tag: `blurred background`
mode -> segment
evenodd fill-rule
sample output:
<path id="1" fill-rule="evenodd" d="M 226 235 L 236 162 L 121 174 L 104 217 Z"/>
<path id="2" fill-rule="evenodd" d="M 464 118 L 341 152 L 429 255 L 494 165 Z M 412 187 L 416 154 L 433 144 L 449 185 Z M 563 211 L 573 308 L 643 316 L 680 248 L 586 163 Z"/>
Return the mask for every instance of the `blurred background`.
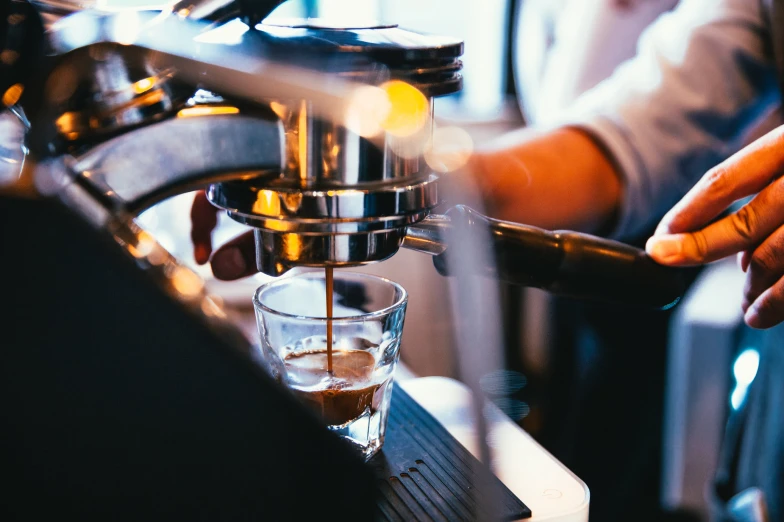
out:
<path id="1" fill-rule="evenodd" d="M 704 490 L 715 469 L 727 414 L 742 405 L 744 394 L 755 375 L 759 359 L 754 334 L 743 327 L 739 303 L 743 278 L 732 262 L 693 272 L 694 283 L 685 301 L 673 312 L 651 312 L 551 298 L 536 291 L 501 286 L 506 372 L 484 378 L 485 390 L 501 409 L 590 486 L 592 521 L 706 520 Z M 609 77 L 618 65 L 634 56 L 638 37 L 655 20 L 677 6 L 677 0 L 289 0 L 271 15 L 282 18 L 338 18 L 343 22 L 377 20 L 421 32 L 455 36 L 465 40 L 463 91 L 435 102 L 436 123 L 458 125 L 469 132 L 477 148 L 509 131 L 531 125 L 548 125 L 582 93 Z M 358 270 L 381 274 L 405 286 L 410 296 L 401 358 L 412 375 L 439 375 L 458 378 L 446 280 L 437 275 L 430 257 L 403 250 L 390 260 Z M 140 221 L 169 250 L 204 276 L 211 292 L 222 297 L 250 339 L 257 338 L 251 303 L 252 292 L 268 277 L 260 275 L 230 284 L 213 279 L 208 267 L 195 265 L 190 240 L 189 208 L 193 195 L 182 195 L 145 212 Z M 222 214 L 213 242 L 221 244 L 245 230 Z M 641 247 L 647 234 L 637 239 Z"/>

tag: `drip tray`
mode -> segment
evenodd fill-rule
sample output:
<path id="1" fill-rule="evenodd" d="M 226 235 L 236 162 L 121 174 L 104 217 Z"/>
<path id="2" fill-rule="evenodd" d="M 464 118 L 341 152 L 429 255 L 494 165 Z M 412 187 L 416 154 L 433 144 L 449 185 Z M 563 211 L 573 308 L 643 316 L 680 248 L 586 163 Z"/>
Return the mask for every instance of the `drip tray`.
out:
<path id="1" fill-rule="evenodd" d="M 479 463 L 447 430 L 418 404 L 403 390 L 396 386 L 393 393 L 390 415 L 383 449 L 368 462 L 375 472 L 381 494 L 378 502 L 381 520 L 393 521 L 428 520 L 439 521 L 476 521 L 476 506 L 473 467 Z M 531 518 L 531 510 L 494 476 L 501 493 L 500 519 L 507 521 Z"/>

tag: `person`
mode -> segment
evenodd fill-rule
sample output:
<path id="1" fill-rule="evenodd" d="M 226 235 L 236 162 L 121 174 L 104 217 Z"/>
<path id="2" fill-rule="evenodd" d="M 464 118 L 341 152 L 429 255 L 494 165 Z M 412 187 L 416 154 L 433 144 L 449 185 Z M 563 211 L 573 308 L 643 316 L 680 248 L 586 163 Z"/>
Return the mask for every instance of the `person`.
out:
<path id="1" fill-rule="evenodd" d="M 640 39 L 637 56 L 579 99 L 548 128 L 526 128 L 507 135 L 473 156 L 469 172 L 493 217 L 553 229 L 573 229 L 625 240 L 660 222 L 646 249 L 660 263 L 678 266 L 705 263 L 739 253 L 747 274 L 744 309 L 746 323 L 753 328 L 770 328 L 784 321 L 784 206 L 781 201 L 784 183 L 778 176 L 784 169 L 784 128 L 776 129 L 736 154 L 747 132 L 781 102 L 783 6 L 776 0 L 683 0 L 674 11 L 661 17 Z M 740 427 L 728 436 L 724 448 L 732 455 L 710 494 L 716 520 L 732 520 L 733 499 L 755 489 L 760 507 L 758 520 L 784 520 L 784 403 L 784 355 L 781 351 L 781 329 L 774 330 L 761 351 L 760 369 L 749 394 Z M 217 277 L 239 278 L 252 272 L 253 243 L 246 235 L 212 252 L 205 201 L 197 197 L 192 216 L 199 260 L 210 261 Z M 715 221 L 732 202 L 756 193 L 752 200 L 727 216 Z"/>
<path id="2" fill-rule="evenodd" d="M 532 384 L 519 397 L 530 404 L 534 421 L 520 423 L 551 453 L 590 485 L 592 495 L 591 516 L 598 520 L 631 520 L 645 521 L 681 520 L 673 511 L 683 506 L 662 506 L 661 468 L 666 450 L 663 444 L 664 401 L 666 384 L 670 315 L 678 310 L 667 313 L 570 299 L 537 292 L 507 289 L 507 313 L 521 309 L 523 337 L 510 353 L 524 355 L 507 359 L 507 368 L 523 372 Z M 674 8 L 677 0 L 526 0 L 518 11 L 516 32 L 513 40 L 516 94 L 527 125 L 548 125 L 580 95 L 611 75 L 620 64 L 635 56 L 639 37 L 661 14 Z M 644 246 L 644 231 L 639 238 L 623 238 L 639 247 Z M 610 463 L 606 458 L 608 451 L 616 456 Z"/>

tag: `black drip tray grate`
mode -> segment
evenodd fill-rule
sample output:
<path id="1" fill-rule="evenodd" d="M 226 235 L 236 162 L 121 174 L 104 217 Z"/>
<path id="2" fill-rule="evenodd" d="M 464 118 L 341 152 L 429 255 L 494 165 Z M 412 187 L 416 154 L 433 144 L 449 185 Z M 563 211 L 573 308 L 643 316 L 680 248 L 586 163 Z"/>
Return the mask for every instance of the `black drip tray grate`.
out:
<path id="1" fill-rule="evenodd" d="M 437 521 L 473 521 L 476 505 L 473 493 L 473 467 L 478 461 L 439 423 L 397 385 L 393 393 L 390 416 L 383 450 L 369 461 L 378 478 L 381 495 L 379 506 L 381 519 L 392 521 L 430 520 Z M 530 509 L 496 478 L 503 493 L 500 514 L 503 520 L 518 520 L 532 517 Z"/>

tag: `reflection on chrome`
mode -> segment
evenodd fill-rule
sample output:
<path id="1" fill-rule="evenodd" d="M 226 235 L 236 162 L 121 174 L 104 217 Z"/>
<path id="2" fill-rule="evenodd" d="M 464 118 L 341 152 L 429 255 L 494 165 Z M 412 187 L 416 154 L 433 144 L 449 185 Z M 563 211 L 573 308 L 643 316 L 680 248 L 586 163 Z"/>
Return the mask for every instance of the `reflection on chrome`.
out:
<path id="1" fill-rule="evenodd" d="M 128 244 L 128 250 L 136 259 L 145 258 L 150 255 L 157 245 L 153 238 L 146 232 L 142 231 L 138 234 L 136 245 Z"/>
<path id="2" fill-rule="evenodd" d="M 239 114 L 240 110 L 236 107 L 228 106 L 211 106 L 208 105 L 204 106 L 199 106 L 189 107 L 182 109 L 177 113 L 177 117 L 181 118 L 196 117 L 200 117 L 213 115 L 218 115 Z"/>
<path id="3" fill-rule="evenodd" d="M 135 43 L 143 27 L 140 17 L 136 11 L 126 11 L 118 15 L 113 28 L 114 32 L 114 38 L 120 43 L 126 45 L 131 45 Z"/>
<path id="4" fill-rule="evenodd" d="M 414 135 L 425 128 L 430 115 L 430 103 L 426 96 L 414 86 L 399 80 L 393 80 L 383 84 L 379 87 L 385 92 L 389 108 L 386 118 L 382 121 L 381 126 L 387 133 L 397 137 L 405 137 Z"/>
<path id="5" fill-rule="evenodd" d="M 457 170 L 465 166 L 468 162 L 474 149 L 473 140 L 467 131 L 459 127 L 449 125 L 449 127 L 434 128 L 431 140 L 424 153 L 425 160 L 430 168 L 437 172 L 445 173 Z"/>
<path id="6" fill-rule="evenodd" d="M 13 184 L 17 182 L 22 172 L 27 153 L 27 149 L 24 145 L 24 137 L 25 127 L 21 120 L 11 111 L 0 113 L 0 186 Z"/>
<path id="7" fill-rule="evenodd" d="M 388 95 L 382 88 L 370 86 L 362 86 L 355 89 L 351 96 L 346 110 L 345 123 L 346 127 L 360 136 L 367 138 L 375 136 L 382 132 L 384 122 L 387 120 L 392 110 L 392 103 Z"/>
<path id="8" fill-rule="evenodd" d="M 239 45 L 242 41 L 242 37 L 250 28 L 238 18 L 216 28 L 205 32 L 195 37 L 193 41 L 201 43 L 232 45 Z M 183 9 L 177 12 L 181 16 L 186 16 L 190 13 L 182 14 Z"/>

